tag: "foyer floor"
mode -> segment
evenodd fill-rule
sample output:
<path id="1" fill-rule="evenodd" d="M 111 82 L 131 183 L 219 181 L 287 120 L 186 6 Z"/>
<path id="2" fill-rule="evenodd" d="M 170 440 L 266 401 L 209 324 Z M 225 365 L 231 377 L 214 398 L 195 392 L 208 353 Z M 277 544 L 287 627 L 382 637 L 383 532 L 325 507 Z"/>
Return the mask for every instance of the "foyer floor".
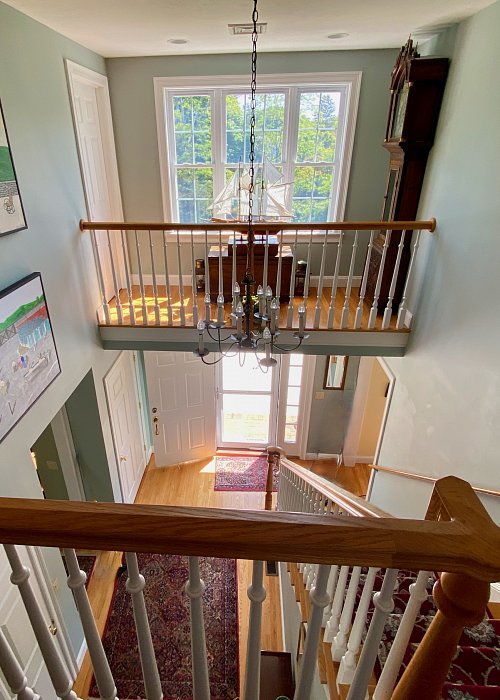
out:
<path id="1" fill-rule="evenodd" d="M 264 510 L 265 492 L 232 492 L 214 491 L 215 471 L 215 462 L 214 458 L 163 468 L 156 468 L 153 456 L 146 470 L 135 503 Z M 116 573 L 121 563 L 122 552 L 100 552 L 88 588 L 88 593 L 99 631 L 103 633 L 113 593 Z M 262 650 L 282 651 L 282 644 L 279 585 L 277 576 L 265 577 L 267 597 L 263 605 L 262 632 Z M 321 475 L 334 480 L 340 485 L 359 495 L 365 495 L 368 482 L 369 470 L 366 465 L 358 465 L 354 468 L 338 467 L 336 462 L 328 460 L 314 461 L 295 460 L 303 466 Z M 242 680 L 246 655 L 249 603 L 246 592 L 251 580 L 252 561 L 238 560 L 239 647 L 241 675 Z M 73 688 L 79 697 L 87 698 L 92 676 L 90 662 L 87 654 Z M 274 507 L 276 494 L 273 499 Z"/>

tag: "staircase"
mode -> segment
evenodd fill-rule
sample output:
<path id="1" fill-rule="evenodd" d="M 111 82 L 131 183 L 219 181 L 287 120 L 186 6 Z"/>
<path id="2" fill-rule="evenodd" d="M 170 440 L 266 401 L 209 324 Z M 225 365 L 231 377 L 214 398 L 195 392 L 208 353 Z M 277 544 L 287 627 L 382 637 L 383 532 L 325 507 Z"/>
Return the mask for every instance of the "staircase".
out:
<path id="1" fill-rule="evenodd" d="M 203 600 L 206 586 L 200 576 L 200 557 L 253 559 L 249 599 L 247 650 L 240 697 L 245 700 L 259 700 L 264 667 L 261 654 L 262 605 L 265 595 L 264 561 L 289 562 L 289 575 L 280 563 L 284 618 L 289 621 L 284 587 L 292 582 L 301 607 L 299 626 L 306 633 L 299 664 L 295 664 L 296 648 L 285 637 L 285 648 L 295 665 L 293 700 L 319 700 L 315 690 L 318 676 L 333 700 L 419 700 L 500 698 L 499 622 L 483 621 L 491 582 L 500 579 L 500 532 L 468 483 L 451 476 L 436 482 L 425 521 L 396 518 L 282 457 L 276 448 L 269 448 L 268 496 L 272 485 L 272 469 L 279 466 L 278 512 L 0 498 L 0 536 L 12 571 L 11 582 L 18 588 L 54 689 L 53 697 L 77 700 L 67 668 L 34 596 L 29 569 L 23 565 L 17 545 L 62 547 L 69 572 L 68 583 L 75 596 L 99 693 L 105 700 L 117 700 L 116 684 L 99 637 L 74 548 L 125 551 L 128 574 L 126 589 L 131 597 L 147 700 L 162 700 L 161 673 L 156 657 L 143 591 L 151 572 L 140 569 L 136 552 L 183 555 L 189 558 L 184 589 L 190 613 L 192 700 L 227 700 L 213 695 L 209 677 Z M 0 666 L 14 696 L 21 700 L 37 697 L 5 635 L 0 628 Z M 444 571 L 435 582 L 432 571 Z M 288 601 L 297 611 L 293 595 Z"/>
<path id="2" fill-rule="evenodd" d="M 464 628 L 440 695 L 443 700 L 491 700 L 500 698 L 500 620 L 489 617 L 487 610 L 484 620 L 476 626 Z M 372 677 L 369 686 L 369 696 L 377 700 L 391 697 L 391 692 L 379 682 L 411 597 L 410 591 L 419 586 L 418 573 L 407 570 L 400 570 L 397 575 L 396 585 L 393 596 L 394 608 L 387 618 L 379 645 Z M 436 574 L 430 574 L 421 580 L 422 587 L 421 605 L 405 648 L 396 681 L 399 681 L 423 639 L 437 611 L 432 595 L 432 590 L 437 578 Z M 318 648 L 318 662 L 319 674 L 327 695 L 333 700 L 344 700 L 348 697 L 349 685 L 339 682 L 340 663 L 332 661 L 332 644 L 325 642 Z M 293 564 L 288 566 L 303 621 L 308 620 L 309 608 L 307 589 L 297 567 Z M 363 568 L 357 585 L 351 625 L 355 620 L 368 574 L 368 569 Z M 380 592 L 384 580 L 385 570 L 381 570 L 374 578 L 373 593 Z M 373 599 L 368 608 L 365 631 L 369 626 L 375 609 Z M 352 569 L 346 578 L 346 592 L 352 577 Z"/>

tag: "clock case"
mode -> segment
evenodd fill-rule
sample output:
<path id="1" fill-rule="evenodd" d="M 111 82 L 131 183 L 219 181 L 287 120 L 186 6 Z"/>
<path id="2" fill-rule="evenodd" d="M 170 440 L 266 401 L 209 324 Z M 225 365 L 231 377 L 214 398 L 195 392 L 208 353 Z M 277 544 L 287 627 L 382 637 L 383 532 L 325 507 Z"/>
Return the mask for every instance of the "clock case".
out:
<path id="1" fill-rule="evenodd" d="M 389 166 L 382 211 L 381 220 L 415 220 L 429 153 L 433 143 L 449 66 L 449 59 L 437 57 L 420 57 L 410 39 L 400 52 L 392 73 L 389 111 L 383 147 L 389 152 Z M 373 303 L 386 235 L 389 237 L 378 302 L 378 311 L 382 314 L 387 303 L 402 232 L 394 231 L 390 233 L 380 232 L 375 239 L 369 265 L 366 294 L 369 300 Z M 412 231 L 406 231 L 399 271 L 391 308 L 396 311 L 401 299 L 411 254 Z"/>

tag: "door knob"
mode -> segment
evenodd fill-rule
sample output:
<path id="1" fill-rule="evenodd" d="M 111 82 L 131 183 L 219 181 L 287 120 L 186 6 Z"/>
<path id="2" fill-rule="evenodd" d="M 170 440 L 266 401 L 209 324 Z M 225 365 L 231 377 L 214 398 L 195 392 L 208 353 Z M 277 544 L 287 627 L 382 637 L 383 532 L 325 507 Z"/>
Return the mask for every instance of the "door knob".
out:
<path id="1" fill-rule="evenodd" d="M 122 455 L 120 457 L 120 462 L 125 462 L 127 461 L 127 457 Z"/>
<path id="2" fill-rule="evenodd" d="M 155 435 L 158 436 L 159 434 L 158 422 L 159 420 L 157 416 L 156 415 L 153 419 L 154 426 L 155 430 Z"/>
<path id="3" fill-rule="evenodd" d="M 48 629 L 51 635 L 55 636 L 57 633 L 57 627 L 54 620 L 51 620 L 51 623 L 48 625 Z"/>
<path id="4" fill-rule="evenodd" d="M 155 414 L 156 414 L 158 409 L 155 407 L 152 408 L 152 413 Z"/>

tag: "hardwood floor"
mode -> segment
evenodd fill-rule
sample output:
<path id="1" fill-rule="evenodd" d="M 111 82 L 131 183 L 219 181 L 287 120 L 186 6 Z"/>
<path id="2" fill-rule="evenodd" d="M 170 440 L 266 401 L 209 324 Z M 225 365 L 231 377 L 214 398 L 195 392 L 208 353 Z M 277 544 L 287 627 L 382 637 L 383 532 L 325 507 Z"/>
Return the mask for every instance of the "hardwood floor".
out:
<path id="1" fill-rule="evenodd" d="M 339 465 L 335 459 L 313 460 L 302 460 L 294 457 L 293 461 L 316 474 L 330 480 L 341 487 L 350 491 L 356 495 L 364 497 L 366 494 L 371 471 L 369 465 L 365 464 L 357 464 L 353 467 L 347 467 L 341 464 Z"/>
<path id="2" fill-rule="evenodd" d="M 192 308 L 192 289 L 189 285 L 183 289 L 183 298 L 185 310 L 185 323 L 181 324 L 181 300 L 178 286 L 170 286 L 172 314 L 172 326 L 194 327 Z M 130 325 L 130 312 L 126 290 L 120 290 L 122 322 L 119 324 L 116 297 L 109 301 L 110 325 Z M 331 298 L 331 289 L 325 287 L 321 296 L 319 329 L 326 329 L 327 325 Z M 334 312 L 333 329 L 338 330 L 340 326 L 340 319 L 345 302 L 346 288 L 339 288 L 334 301 Z M 145 285 L 145 297 L 148 325 L 156 325 L 155 312 L 155 299 L 152 286 Z M 356 311 L 359 303 L 358 290 L 353 289 L 348 300 L 348 319 L 345 330 L 353 330 Z M 164 285 L 158 285 L 158 300 L 160 311 L 160 325 L 168 325 L 168 315 L 166 290 Z M 137 325 L 145 324 L 142 313 L 142 298 L 139 286 L 134 285 L 132 289 L 134 312 Z M 317 290 L 311 287 L 307 303 L 307 314 L 306 327 L 312 330 L 314 322 Z M 362 306 L 362 318 L 359 331 L 367 331 L 371 305 L 365 300 Z M 303 302 L 302 297 L 294 297 L 293 302 L 293 321 L 291 327 L 298 328 L 298 308 Z M 280 317 L 279 326 L 284 329 L 287 325 L 288 302 L 282 302 L 280 306 Z M 205 318 L 204 294 L 198 293 L 196 300 L 199 318 Z M 231 303 L 225 303 L 224 316 L 227 323 L 231 325 Z M 394 332 L 396 328 L 396 317 L 397 309 L 394 310 L 388 330 Z M 382 322 L 381 313 L 376 320 L 374 330 L 380 330 Z M 214 319 L 217 314 L 217 307 L 212 302 L 211 315 Z M 397 332 L 408 332 L 407 328 Z"/>

